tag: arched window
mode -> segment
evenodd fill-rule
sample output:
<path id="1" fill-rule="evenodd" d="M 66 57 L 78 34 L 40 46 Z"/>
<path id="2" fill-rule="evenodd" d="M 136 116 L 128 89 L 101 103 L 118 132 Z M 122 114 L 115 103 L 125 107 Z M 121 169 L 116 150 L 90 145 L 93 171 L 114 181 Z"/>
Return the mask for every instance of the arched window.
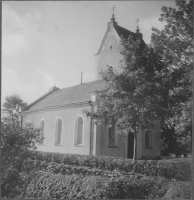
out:
<path id="1" fill-rule="evenodd" d="M 40 144 L 44 144 L 45 142 L 45 122 L 43 119 L 40 123 L 40 133 L 41 139 Z"/>
<path id="2" fill-rule="evenodd" d="M 55 137 L 55 144 L 57 145 L 61 145 L 62 143 L 62 120 L 60 119 L 58 119 L 56 124 Z"/>
<path id="3" fill-rule="evenodd" d="M 83 121 L 82 117 L 78 117 L 76 120 L 75 127 L 75 135 L 74 144 L 77 145 L 82 145 L 83 143 Z"/>
<path id="4" fill-rule="evenodd" d="M 145 131 L 145 148 L 148 149 L 152 148 L 152 135 L 150 131 Z"/>

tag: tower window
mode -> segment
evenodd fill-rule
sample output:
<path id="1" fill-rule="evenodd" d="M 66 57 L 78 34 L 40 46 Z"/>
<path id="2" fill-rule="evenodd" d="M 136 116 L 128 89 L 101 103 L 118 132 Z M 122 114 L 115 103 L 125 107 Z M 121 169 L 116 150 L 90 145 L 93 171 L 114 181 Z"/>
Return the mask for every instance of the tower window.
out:
<path id="1" fill-rule="evenodd" d="M 114 48 L 112 47 L 114 46 L 110 45 L 110 49 Z"/>

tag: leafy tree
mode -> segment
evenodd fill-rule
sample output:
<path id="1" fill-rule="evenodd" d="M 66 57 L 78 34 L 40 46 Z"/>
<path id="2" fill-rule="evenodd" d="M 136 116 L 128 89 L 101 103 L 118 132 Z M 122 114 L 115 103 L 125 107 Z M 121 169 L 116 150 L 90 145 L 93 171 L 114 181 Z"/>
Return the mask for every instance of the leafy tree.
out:
<path id="1" fill-rule="evenodd" d="M 25 187 L 31 173 L 30 171 L 25 171 L 24 160 L 29 156 L 31 151 L 36 149 L 36 145 L 40 140 L 39 129 L 35 128 L 32 124 L 29 123 L 22 127 L 19 122 L 19 114 L 15 113 L 12 118 L 4 116 L 1 120 L 1 196 L 4 198 L 13 198 L 17 197 L 22 194 L 23 190 Z"/>
<path id="2" fill-rule="evenodd" d="M 168 76 L 169 70 L 166 64 L 161 57 L 161 56 L 154 52 L 153 48 L 149 48 L 143 45 L 140 38 L 135 39 L 130 37 L 126 40 L 122 38 L 121 45 L 121 49 L 120 53 L 124 56 L 120 66 L 124 72 L 118 73 L 109 68 L 104 72 L 102 74 L 102 79 L 106 82 L 107 86 L 106 90 L 102 91 L 100 95 L 100 107 L 93 113 L 85 110 L 84 112 L 89 116 L 91 116 L 95 119 L 97 124 L 101 125 L 110 126 L 117 125 L 119 128 L 119 133 L 126 133 L 124 134 L 133 133 L 134 135 L 134 151 L 133 160 L 136 161 L 136 152 L 137 132 L 141 130 L 149 130 L 153 128 L 156 120 L 158 120 L 172 112 L 170 105 L 174 103 L 174 99 L 168 97 L 169 87 L 166 86 L 170 84 L 170 81 Z"/>
<path id="3" fill-rule="evenodd" d="M 162 143 L 162 155 L 168 155 L 169 152 L 175 153 L 178 155 L 184 154 L 186 157 L 186 153 L 190 153 L 191 151 L 192 128 L 191 123 L 191 107 L 190 102 L 184 104 L 184 107 L 181 107 L 182 111 L 181 114 L 174 116 L 171 120 L 167 120 L 168 123 L 162 123 L 161 137 Z"/>
<path id="4" fill-rule="evenodd" d="M 178 8 L 178 10 L 170 7 L 162 7 L 162 12 L 161 16 L 160 21 L 165 21 L 167 26 L 161 31 L 155 28 L 152 28 L 153 31 L 151 40 L 153 45 L 157 52 L 164 57 L 166 62 L 171 62 L 171 68 L 180 69 L 184 69 L 189 72 L 191 72 L 193 64 L 193 0 L 188 1 L 182 0 L 176 0 L 176 5 Z"/>
<path id="5" fill-rule="evenodd" d="M 153 47 L 154 46 L 155 51 L 161 55 L 168 66 L 168 67 L 173 78 L 171 93 L 177 98 L 176 104 L 172 105 L 175 111 L 172 115 L 162 121 L 163 125 L 162 138 L 169 141 L 168 150 L 172 152 L 176 149 L 176 145 L 180 145 L 180 136 L 181 131 L 185 136 L 186 132 L 188 138 L 191 133 L 191 113 L 192 79 L 193 57 L 193 1 L 176 0 L 177 9 L 172 8 L 162 7 L 162 12 L 160 20 L 166 22 L 165 28 L 161 31 L 155 28 L 151 29 L 153 30 L 151 41 Z M 180 94 L 184 91 L 185 96 Z M 177 104 L 179 104 L 177 109 Z"/>
<path id="6" fill-rule="evenodd" d="M 16 105 L 23 107 L 27 105 L 27 103 L 23 101 L 19 95 L 15 94 L 8 96 L 6 96 L 5 101 L 2 106 L 4 111 L 6 111 L 11 112 L 9 111 L 13 108 L 16 108 Z"/>

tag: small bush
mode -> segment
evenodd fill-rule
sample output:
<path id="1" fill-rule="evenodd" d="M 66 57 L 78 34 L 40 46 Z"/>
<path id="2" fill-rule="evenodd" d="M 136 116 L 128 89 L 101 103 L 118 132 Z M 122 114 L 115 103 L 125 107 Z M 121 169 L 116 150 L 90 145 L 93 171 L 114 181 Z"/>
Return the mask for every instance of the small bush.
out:
<path id="1" fill-rule="evenodd" d="M 53 153 L 41 152 L 34 152 L 33 156 L 30 158 L 50 162 L 55 162 L 61 164 L 66 164 L 76 166 L 81 166 L 93 168 L 97 168 L 105 170 L 111 170 L 111 171 L 115 170 L 123 172 L 135 172 L 151 176 L 160 176 L 168 178 L 174 178 L 180 180 L 184 180 L 191 181 L 191 170 L 192 160 L 188 158 L 184 158 L 164 160 L 139 160 L 134 163 L 130 159 L 110 157 L 100 156 L 75 155 L 67 154 Z"/>
<path id="2" fill-rule="evenodd" d="M 171 183 L 169 186 L 169 188 L 166 193 L 164 197 L 166 199 L 191 199 L 191 183 L 189 182 L 182 182 L 178 181 L 178 182 Z"/>
<path id="3" fill-rule="evenodd" d="M 180 159 L 182 158 L 178 159 L 162 160 L 161 160 L 157 162 L 157 175 L 160 176 L 166 177 L 168 178 L 172 178 L 184 181 L 191 181 L 191 172 L 192 160 L 190 159 L 184 158 Z"/>

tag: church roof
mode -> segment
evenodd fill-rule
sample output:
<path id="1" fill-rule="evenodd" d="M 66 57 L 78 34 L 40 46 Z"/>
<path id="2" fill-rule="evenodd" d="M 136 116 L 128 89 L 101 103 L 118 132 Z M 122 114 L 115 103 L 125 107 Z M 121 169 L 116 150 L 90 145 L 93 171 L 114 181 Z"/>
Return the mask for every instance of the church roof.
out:
<path id="1" fill-rule="evenodd" d="M 101 80 L 96 80 L 98 81 L 94 81 L 66 88 L 53 91 L 44 95 L 43 96 L 32 103 L 25 109 L 23 111 L 31 110 L 35 110 L 39 109 L 48 108 L 59 106 L 66 105 L 74 103 L 78 103 L 82 102 L 91 101 L 91 97 L 90 93 L 96 91 L 100 91 L 104 89 L 105 89 L 105 83 Z"/>
<path id="2" fill-rule="evenodd" d="M 136 36 L 136 33 L 135 33 L 124 28 L 118 25 L 115 25 L 114 23 L 114 27 L 120 37 L 122 36 L 126 39 L 131 35 L 132 36 Z"/>

